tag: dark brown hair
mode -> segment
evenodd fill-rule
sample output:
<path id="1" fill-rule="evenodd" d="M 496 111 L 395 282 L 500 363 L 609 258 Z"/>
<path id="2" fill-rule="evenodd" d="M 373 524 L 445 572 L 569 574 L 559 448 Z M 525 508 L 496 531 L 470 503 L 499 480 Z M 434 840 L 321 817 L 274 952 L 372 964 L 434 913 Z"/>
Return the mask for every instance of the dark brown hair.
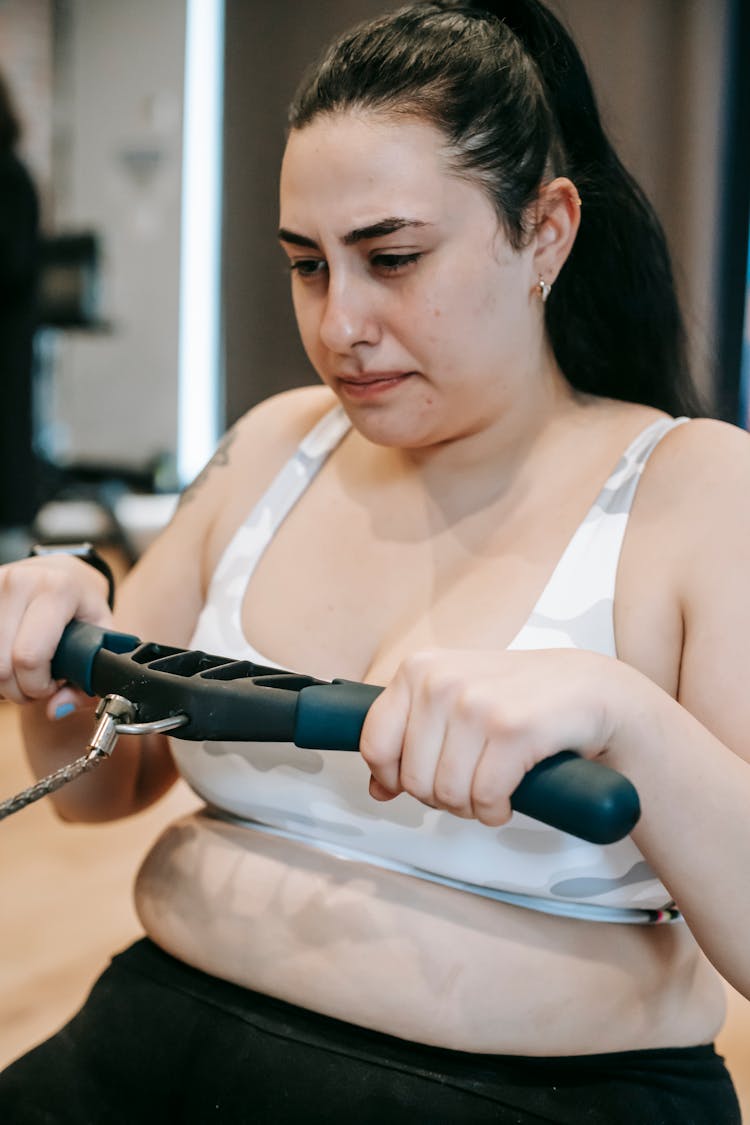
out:
<path id="1" fill-rule="evenodd" d="M 688 368 L 684 332 L 664 233 L 649 201 L 620 161 L 603 130 L 588 74 L 569 33 L 539 0 L 498 0 L 479 7 L 442 0 L 414 4 L 357 26 L 337 39 L 304 79 L 289 110 L 289 127 L 299 130 L 320 115 L 356 108 L 420 117 L 443 132 L 455 170 L 479 183 L 488 193 L 512 245 L 518 249 L 528 236 L 528 214 L 542 184 L 557 175 L 569 176 L 583 198 L 582 222 L 577 239 L 545 306 L 547 329 L 559 366 L 572 386 L 584 392 L 652 405 L 675 415 L 702 411 Z"/>

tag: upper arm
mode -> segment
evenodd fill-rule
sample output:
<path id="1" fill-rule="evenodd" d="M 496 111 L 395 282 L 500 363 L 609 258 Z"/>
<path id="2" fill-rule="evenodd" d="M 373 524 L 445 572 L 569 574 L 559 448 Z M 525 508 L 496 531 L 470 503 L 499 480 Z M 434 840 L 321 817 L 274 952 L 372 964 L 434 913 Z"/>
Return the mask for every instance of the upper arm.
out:
<path id="1" fill-rule="evenodd" d="M 704 726 L 739 755 L 750 761 L 750 437 L 745 432 L 722 423 L 703 421 L 689 424 L 678 452 L 677 478 L 685 480 L 677 502 L 682 515 L 679 589 L 684 621 L 684 638 L 680 669 L 678 699 Z"/>

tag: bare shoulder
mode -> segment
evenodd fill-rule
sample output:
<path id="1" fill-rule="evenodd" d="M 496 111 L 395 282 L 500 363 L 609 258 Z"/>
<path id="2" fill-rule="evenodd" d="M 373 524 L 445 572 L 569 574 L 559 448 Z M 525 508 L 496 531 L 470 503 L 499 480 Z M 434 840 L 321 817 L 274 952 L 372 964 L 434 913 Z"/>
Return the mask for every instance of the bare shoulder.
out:
<path id="1" fill-rule="evenodd" d="M 207 581 L 223 548 L 238 525 L 309 430 L 334 406 L 336 399 L 326 388 L 315 386 L 291 390 L 265 401 L 247 413 L 225 434 L 211 460 L 182 494 L 175 516 L 130 573 L 118 599 L 123 627 L 127 621 L 132 631 L 154 633 L 167 643 L 184 644 L 192 629 L 203 602 Z"/>
<path id="2" fill-rule="evenodd" d="M 750 483 L 750 435 L 739 427 L 716 420 L 702 418 L 692 420 L 673 429 L 659 442 L 650 459 L 639 494 L 638 502 L 644 507 L 667 507 L 675 517 L 689 516 L 695 531 L 694 519 L 704 517 L 713 521 L 740 511 L 737 505 L 746 506 Z"/>
<path id="3" fill-rule="evenodd" d="M 239 420 L 230 432 L 236 435 L 237 453 L 240 457 L 267 462 L 269 455 L 277 469 L 290 456 L 306 435 L 322 417 L 336 406 L 338 400 L 327 387 L 317 385 L 296 388 L 271 397 L 249 411 Z"/>
<path id="4" fill-rule="evenodd" d="M 226 496 L 226 479 L 217 482 L 217 470 L 224 470 L 223 478 L 251 468 L 259 475 L 259 479 L 270 478 L 296 447 L 305 435 L 336 402 L 335 398 L 326 387 L 312 386 L 293 389 L 271 397 L 250 410 L 233 425 L 222 438 L 215 453 L 204 468 L 182 494 L 181 504 L 194 503 L 205 490 L 214 491 L 219 489 Z M 252 482 L 245 481 L 245 497 L 249 484 L 252 492 Z"/>
<path id="5" fill-rule="evenodd" d="M 683 647 L 689 633 L 692 639 L 715 628 L 734 630 L 739 607 L 750 603 L 744 592 L 750 560 L 750 521 L 745 514 L 750 493 L 750 436 L 739 428 L 709 419 L 698 419 L 673 427 L 658 443 L 647 464 L 634 499 L 617 579 L 616 622 L 618 653 L 674 694 L 680 683 L 685 686 Z"/>
<path id="6" fill-rule="evenodd" d="M 193 487 L 206 492 L 205 499 L 201 501 L 212 513 L 204 554 L 204 578 L 211 574 L 220 555 L 236 529 L 310 431 L 338 403 L 335 397 L 326 387 L 314 386 L 290 390 L 266 400 L 243 416 L 227 434 L 215 457 L 205 468 L 203 481 L 197 481 Z"/>
<path id="7" fill-rule="evenodd" d="M 648 463 L 633 506 L 634 521 L 650 545 L 646 549 L 651 556 L 658 554 L 673 576 L 675 590 L 684 604 L 701 591 L 700 597 L 723 573 L 731 583 L 731 575 L 750 561 L 750 513 L 747 506 L 750 493 L 750 435 L 738 427 L 712 419 L 696 419 L 674 428 L 659 442 Z"/>
<path id="8" fill-rule="evenodd" d="M 736 458 L 750 457 L 750 436 L 748 432 L 736 425 L 710 418 L 694 418 L 681 425 L 675 427 L 662 443 L 676 457 L 689 458 L 698 456 L 708 461 L 716 461 L 730 466 Z"/>

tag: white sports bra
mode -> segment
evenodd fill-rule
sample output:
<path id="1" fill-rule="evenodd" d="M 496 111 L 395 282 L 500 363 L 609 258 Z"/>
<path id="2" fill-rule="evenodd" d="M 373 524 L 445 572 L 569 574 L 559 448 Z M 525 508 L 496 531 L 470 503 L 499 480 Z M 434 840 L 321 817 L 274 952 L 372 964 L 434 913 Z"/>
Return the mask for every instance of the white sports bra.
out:
<path id="1" fill-rule="evenodd" d="M 680 918 L 670 897 L 630 838 L 605 846 L 588 843 L 517 813 L 499 829 L 426 807 L 406 793 L 383 805 L 368 797 L 369 769 L 357 753 L 297 749 L 292 744 L 171 741 L 178 769 L 215 815 L 248 824 L 255 829 L 292 838 L 345 859 L 349 857 L 498 900 L 553 914 L 598 921 L 656 923 Z M 512 641 L 509 649 L 578 648 L 616 656 L 613 608 L 617 567 L 628 518 L 640 476 L 652 450 L 666 433 L 687 419 L 657 419 L 630 444 L 566 548 L 527 622 Z M 190 645 L 212 654 L 280 667 L 252 648 L 242 633 L 241 610 L 248 581 L 279 526 L 351 425 L 338 405 L 309 433 L 233 537 L 217 566 Z"/>

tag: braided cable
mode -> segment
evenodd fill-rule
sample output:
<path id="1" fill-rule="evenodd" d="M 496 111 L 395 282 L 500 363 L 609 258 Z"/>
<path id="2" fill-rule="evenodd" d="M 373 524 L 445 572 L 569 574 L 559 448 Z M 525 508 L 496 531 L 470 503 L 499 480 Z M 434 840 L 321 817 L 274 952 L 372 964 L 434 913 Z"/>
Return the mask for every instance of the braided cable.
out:
<path id="1" fill-rule="evenodd" d="M 0 821 L 45 796 L 56 791 L 64 785 L 74 780 L 79 776 L 92 770 L 108 757 L 106 753 L 94 748 L 85 755 L 41 779 L 31 786 L 12 797 L 0 803 Z"/>

